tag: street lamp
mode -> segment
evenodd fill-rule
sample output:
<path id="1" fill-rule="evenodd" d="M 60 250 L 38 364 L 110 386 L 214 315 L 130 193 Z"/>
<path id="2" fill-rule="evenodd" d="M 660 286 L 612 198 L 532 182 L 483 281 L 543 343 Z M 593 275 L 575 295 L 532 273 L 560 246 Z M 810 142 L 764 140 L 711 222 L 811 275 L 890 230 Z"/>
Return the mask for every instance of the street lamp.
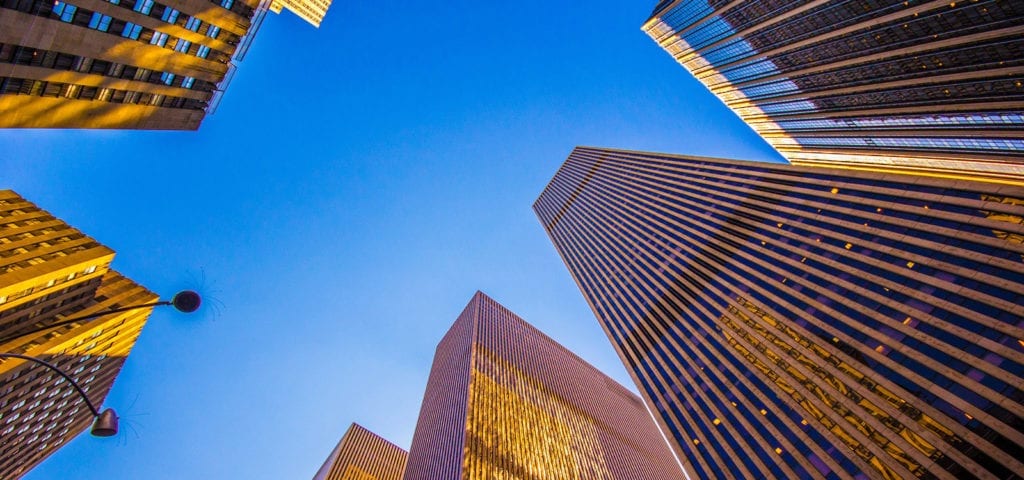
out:
<path id="1" fill-rule="evenodd" d="M 190 290 L 178 292 L 170 301 L 160 301 L 144 304 L 115 308 L 91 314 L 68 319 L 39 328 L 32 331 L 19 333 L 0 340 L 1 345 L 21 337 L 49 330 L 58 327 L 115 313 L 159 306 L 173 306 L 179 311 L 185 313 L 195 312 L 201 306 L 201 298 L 199 294 Z M 100 437 L 107 437 L 115 435 L 118 430 L 118 417 L 115 411 L 110 408 L 101 411 L 93 404 L 79 384 L 66 373 L 56 366 L 46 361 L 30 356 L 21 354 L 0 352 L 0 358 L 16 358 L 40 364 L 55 372 L 71 384 L 74 389 L 86 403 L 94 418 L 91 434 Z"/>
<path id="2" fill-rule="evenodd" d="M 189 290 L 185 290 L 177 293 L 170 301 L 160 301 L 144 304 L 123 307 L 111 309 L 87 315 L 72 318 L 40 327 L 32 331 L 19 333 L 0 340 L 0 344 L 4 344 L 15 339 L 20 337 L 37 333 L 58 327 L 111 314 L 145 308 L 170 305 L 175 307 L 179 311 L 185 313 L 191 313 L 197 311 L 201 304 L 201 297 L 197 292 Z"/>
<path id="3" fill-rule="evenodd" d="M 91 401 L 76 381 L 63 371 L 54 365 L 41 359 L 25 355 L 12 353 L 0 353 L 0 358 L 16 358 L 33 362 L 44 366 L 55 372 L 68 381 L 79 395 L 86 403 L 94 417 L 94 421 L 91 431 L 92 435 L 100 437 L 107 437 L 115 435 L 118 430 L 118 417 L 115 411 L 110 408 L 100 411 Z"/>

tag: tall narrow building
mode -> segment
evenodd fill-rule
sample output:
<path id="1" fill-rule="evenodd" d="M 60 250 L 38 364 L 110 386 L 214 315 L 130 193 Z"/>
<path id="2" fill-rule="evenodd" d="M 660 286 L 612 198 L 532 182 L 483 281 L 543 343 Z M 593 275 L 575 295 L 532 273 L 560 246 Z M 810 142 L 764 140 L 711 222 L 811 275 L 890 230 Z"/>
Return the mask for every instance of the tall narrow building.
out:
<path id="1" fill-rule="evenodd" d="M 353 423 L 346 432 L 326 461 L 313 478 L 313 480 L 402 480 L 408 456 L 406 451 L 357 424 Z"/>
<path id="2" fill-rule="evenodd" d="M 62 128 L 195 130 L 226 90 L 236 59 L 243 54 L 262 12 L 259 0 L 0 0 L 0 128 Z"/>
<path id="3" fill-rule="evenodd" d="M 562 258 L 674 446 L 691 478 L 972 479 L 1020 479 L 1024 464 L 1024 187 L 970 181 L 577 147 L 533 206 Z"/>
<path id="4" fill-rule="evenodd" d="M 0 352 L 29 355 L 55 364 L 79 383 L 95 405 L 101 405 L 152 309 L 141 309 L 117 313 L 86 321 L 38 331 L 50 324 L 121 307 L 155 302 L 158 296 L 108 268 L 115 253 L 11 191 L 0 191 Z M 18 478 L 87 428 L 93 421 L 91 412 L 69 384 L 53 372 L 38 364 L 17 359 L 0 359 L 0 479 Z"/>
<path id="5" fill-rule="evenodd" d="M 405 480 L 490 479 L 494 478 L 550 480 L 577 479 L 681 480 L 683 473 L 639 398 L 485 295 L 478 291 L 438 345 L 410 451 Z"/>
<path id="6" fill-rule="evenodd" d="M 872 1 L 856 0 L 814 1 L 771 0 L 746 2 L 693 0 L 667 0 L 659 2 L 643 30 L 793 164 L 897 171 L 1024 184 L 1024 2 L 999 0 L 945 1 Z"/>

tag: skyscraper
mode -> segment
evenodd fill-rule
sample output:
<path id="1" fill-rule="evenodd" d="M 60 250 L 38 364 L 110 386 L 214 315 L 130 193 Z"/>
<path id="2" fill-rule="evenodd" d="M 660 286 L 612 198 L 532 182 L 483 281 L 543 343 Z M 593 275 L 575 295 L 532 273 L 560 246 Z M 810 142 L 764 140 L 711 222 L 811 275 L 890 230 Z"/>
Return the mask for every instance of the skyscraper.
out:
<path id="1" fill-rule="evenodd" d="M 234 66 L 233 61 L 242 56 L 261 17 L 260 0 L 69 0 L 0 0 L 0 128 L 105 128 L 195 130 L 226 89 Z"/>
<path id="2" fill-rule="evenodd" d="M 571 273 L 676 449 L 692 478 L 1020 478 L 1024 464 L 1024 187 L 958 180 L 577 147 L 533 206 Z"/>
<path id="3" fill-rule="evenodd" d="M 666 0 L 660 2 L 642 29 L 793 164 L 899 171 L 1024 184 L 1024 7 L 1024 2 L 995 0 L 886 2 L 853 0 L 729 2 L 725 1 Z"/>
<path id="4" fill-rule="evenodd" d="M 666 480 L 683 478 L 679 467 L 639 398 L 485 295 L 478 291 L 438 345 L 413 440 L 405 480 L 421 480 L 514 478 L 521 479 L 593 479 Z"/>
<path id="5" fill-rule="evenodd" d="M 331 4 L 331 0 L 273 0 L 269 8 L 275 13 L 280 13 L 282 8 L 286 8 L 304 20 L 316 27 L 319 27 Z"/>
<path id="6" fill-rule="evenodd" d="M 403 475 L 408 457 L 407 452 L 357 424 L 353 423 L 346 432 L 334 450 L 312 480 L 401 480 Z"/>
<path id="7" fill-rule="evenodd" d="M 114 252 L 10 191 L 0 191 L 0 352 L 24 354 L 45 360 L 61 368 L 81 385 L 94 404 L 101 406 L 152 308 L 117 313 L 32 334 L 27 333 L 56 322 L 120 307 L 155 302 L 158 296 L 108 268 Z M 16 359 L 0 359 L 0 478 L 18 478 L 92 424 L 92 414 L 66 381 L 41 365 Z"/>

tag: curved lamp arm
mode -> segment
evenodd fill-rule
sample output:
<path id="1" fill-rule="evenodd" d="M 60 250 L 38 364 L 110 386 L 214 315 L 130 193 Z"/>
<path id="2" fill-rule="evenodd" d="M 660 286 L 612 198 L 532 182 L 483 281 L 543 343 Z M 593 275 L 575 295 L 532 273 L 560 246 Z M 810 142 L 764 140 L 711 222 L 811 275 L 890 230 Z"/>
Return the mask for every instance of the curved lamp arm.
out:
<path id="1" fill-rule="evenodd" d="M 92 434 L 98 436 L 111 436 L 117 433 L 117 416 L 113 409 L 107 409 L 103 411 L 99 411 L 76 381 L 63 371 L 54 365 L 46 361 L 33 357 L 25 355 L 12 353 L 0 353 L 0 358 L 15 358 L 30 361 L 44 366 L 55 372 L 71 384 L 81 398 L 85 401 L 95 419 L 92 430 Z"/>
<path id="2" fill-rule="evenodd" d="M 106 310 L 87 315 L 79 316 L 43 326 L 32 331 L 18 333 L 9 337 L 0 339 L 0 345 L 21 337 L 38 333 L 62 326 L 111 314 L 145 308 L 160 306 L 172 305 L 179 311 L 186 313 L 190 313 L 195 311 L 199 308 L 201 301 L 199 294 L 193 291 L 186 290 L 178 293 L 169 301 L 160 301 Z"/>

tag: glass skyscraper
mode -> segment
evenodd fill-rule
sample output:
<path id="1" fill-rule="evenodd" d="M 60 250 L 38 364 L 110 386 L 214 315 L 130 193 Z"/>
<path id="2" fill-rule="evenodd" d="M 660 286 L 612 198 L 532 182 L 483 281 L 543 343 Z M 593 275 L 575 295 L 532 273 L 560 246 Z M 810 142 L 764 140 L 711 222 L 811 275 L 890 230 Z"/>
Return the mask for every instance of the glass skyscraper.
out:
<path id="1" fill-rule="evenodd" d="M 1024 184 L 1024 2 L 1011 0 L 929 1 L 836 0 L 832 1 L 784 0 L 737 2 L 722 0 L 668 0 L 660 2 L 642 29 L 792 163 L 863 169 L 881 169 Z"/>
<path id="2" fill-rule="evenodd" d="M 569 351 L 484 294 L 478 291 L 438 345 L 412 443 L 405 480 L 511 479 L 659 480 L 681 479 L 684 475 L 640 398 Z"/>
<path id="3" fill-rule="evenodd" d="M 1024 187 L 938 178 L 577 147 L 533 206 L 557 249 L 690 474 L 693 478 L 854 478 L 1020 479 L 1024 464 Z"/>

